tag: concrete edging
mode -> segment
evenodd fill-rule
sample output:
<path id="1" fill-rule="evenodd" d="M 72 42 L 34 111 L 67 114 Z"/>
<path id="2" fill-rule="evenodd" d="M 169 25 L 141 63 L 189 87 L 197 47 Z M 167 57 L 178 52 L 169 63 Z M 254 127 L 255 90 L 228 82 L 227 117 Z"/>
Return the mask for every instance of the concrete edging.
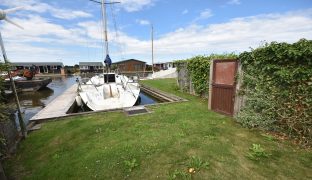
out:
<path id="1" fill-rule="evenodd" d="M 141 106 L 146 107 L 155 106 L 169 104 L 180 102 L 184 102 L 188 101 L 188 100 L 169 93 L 147 86 L 141 85 L 141 89 L 143 92 L 147 92 L 149 95 L 154 96 L 157 98 L 163 99 L 164 101 L 160 103 L 143 105 Z M 66 110 L 66 114 L 63 114 L 56 117 L 39 118 L 34 120 L 31 119 L 27 129 L 29 130 L 34 126 L 37 124 L 42 123 L 49 121 L 55 121 L 69 117 L 82 116 L 92 114 L 107 112 L 122 112 L 125 110 L 122 108 L 119 108 L 115 109 L 97 111 L 91 111 L 85 112 L 73 113 L 71 114 L 67 113 L 68 109 Z M 59 98 L 61 96 L 70 89 L 74 89 L 71 87 L 62 94 L 56 98 L 55 99 Z M 54 100 L 52 102 L 47 105 L 47 107 L 51 104 Z M 153 92 L 153 95 L 149 94 Z M 148 112 L 152 113 L 152 110 Z M 40 112 L 36 113 L 39 114 Z M 69 108 L 72 106 L 68 107 Z"/>

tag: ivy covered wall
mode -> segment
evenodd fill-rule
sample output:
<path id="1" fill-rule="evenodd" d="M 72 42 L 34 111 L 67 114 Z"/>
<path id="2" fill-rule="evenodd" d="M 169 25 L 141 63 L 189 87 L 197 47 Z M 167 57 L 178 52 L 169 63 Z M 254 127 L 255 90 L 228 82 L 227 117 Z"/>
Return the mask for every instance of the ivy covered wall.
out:
<path id="1" fill-rule="evenodd" d="M 177 64 L 178 74 L 179 72 L 178 78 L 178 82 L 181 90 L 183 90 L 191 93 L 191 94 L 195 94 L 207 97 L 208 93 L 209 82 L 210 64 L 214 59 L 236 59 L 238 56 L 233 53 L 228 53 L 230 54 L 213 54 L 205 56 L 196 56 L 189 59 L 176 61 L 174 62 Z M 192 91 L 192 89 L 194 89 L 194 93 Z"/>
<path id="2" fill-rule="evenodd" d="M 272 42 L 249 52 L 245 52 L 240 54 L 239 58 L 242 64 L 244 74 L 243 79 L 243 93 L 246 97 L 245 106 L 239 114 L 237 120 L 246 126 L 251 127 L 263 128 L 263 129 L 285 133 L 289 136 L 295 138 L 303 145 L 311 146 L 312 140 L 312 41 L 303 39 L 293 44 Z"/>
<path id="3" fill-rule="evenodd" d="M 178 81 L 180 89 L 195 94 L 207 97 L 208 93 L 210 64 L 212 59 L 229 59 L 238 58 L 242 64 L 243 76 L 237 76 L 242 83 L 240 89 L 239 95 L 244 97 L 244 105 L 237 117 L 237 121 L 249 128 L 259 128 L 285 134 L 297 140 L 301 145 L 308 146 L 312 146 L 312 41 L 303 39 L 293 44 L 272 42 L 256 49 L 253 49 L 249 52 L 243 52 L 238 57 L 234 54 L 214 54 L 207 56 L 198 56 L 184 60 L 176 61 L 179 74 Z"/>

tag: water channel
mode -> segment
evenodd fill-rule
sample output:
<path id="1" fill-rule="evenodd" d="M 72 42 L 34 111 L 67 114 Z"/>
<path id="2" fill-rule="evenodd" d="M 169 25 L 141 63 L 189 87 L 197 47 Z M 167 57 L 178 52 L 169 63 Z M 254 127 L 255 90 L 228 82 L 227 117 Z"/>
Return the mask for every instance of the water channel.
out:
<path id="1" fill-rule="evenodd" d="M 42 109 L 49 103 L 58 96 L 62 94 L 63 92 L 74 84 L 76 83 L 76 78 L 80 76 L 61 76 L 59 77 L 52 77 L 52 81 L 47 87 L 34 92 L 23 92 L 18 94 L 24 118 L 25 123 L 28 124 L 30 118 L 32 117 Z M 158 102 L 157 101 L 157 100 L 142 92 L 140 93 L 141 101 L 139 105 L 153 104 Z M 14 98 L 12 96 L 8 99 L 10 99 L 9 103 L 14 106 L 15 104 Z"/>

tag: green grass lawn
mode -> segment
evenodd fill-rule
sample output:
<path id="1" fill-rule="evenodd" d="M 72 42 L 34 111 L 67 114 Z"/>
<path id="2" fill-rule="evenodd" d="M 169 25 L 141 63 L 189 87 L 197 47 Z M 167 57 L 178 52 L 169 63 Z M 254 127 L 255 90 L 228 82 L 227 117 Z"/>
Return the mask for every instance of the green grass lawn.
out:
<path id="1" fill-rule="evenodd" d="M 312 179 L 312 151 L 298 148 L 290 143 L 277 140 L 258 131 L 245 129 L 228 117 L 207 110 L 207 101 L 178 91 L 173 78 L 169 80 L 152 80 L 141 82 L 147 85 L 172 93 L 189 100 L 188 102 L 176 103 L 148 107 L 154 113 L 129 117 L 121 112 L 102 113 L 68 118 L 60 121 L 45 123 L 40 131 L 31 133 L 26 140 L 21 143 L 15 156 L 5 162 L 4 166 L 8 177 L 22 179 Z M 256 145 L 251 151 L 254 144 L 260 144 L 260 147 Z"/>

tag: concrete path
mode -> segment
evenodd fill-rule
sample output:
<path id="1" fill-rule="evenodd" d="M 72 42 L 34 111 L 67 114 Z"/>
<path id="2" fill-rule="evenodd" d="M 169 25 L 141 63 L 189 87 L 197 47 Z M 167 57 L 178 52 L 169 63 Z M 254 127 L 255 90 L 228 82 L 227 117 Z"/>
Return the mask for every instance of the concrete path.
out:
<path id="1" fill-rule="evenodd" d="M 171 68 L 166 70 L 161 70 L 157 72 L 155 72 L 152 74 L 152 78 L 154 79 L 158 79 L 173 78 L 177 78 L 178 72 L 177 74 L 177 69 L 175 68 Z"/>
<path id="2" fill-rule="evenodd" d="M 30 119 L 30 123 L 31 122 L 37 121 L 45 119 L 50 119 L 67 116 L 69 114 L 65 114 L 74 102 L 77 94 L 76 92 L 77 90 L 77 84 L 75 84 L 69 88 L 62 94 L 57 97 L 44 108 L 40 111 L 34 116 Z"/>

